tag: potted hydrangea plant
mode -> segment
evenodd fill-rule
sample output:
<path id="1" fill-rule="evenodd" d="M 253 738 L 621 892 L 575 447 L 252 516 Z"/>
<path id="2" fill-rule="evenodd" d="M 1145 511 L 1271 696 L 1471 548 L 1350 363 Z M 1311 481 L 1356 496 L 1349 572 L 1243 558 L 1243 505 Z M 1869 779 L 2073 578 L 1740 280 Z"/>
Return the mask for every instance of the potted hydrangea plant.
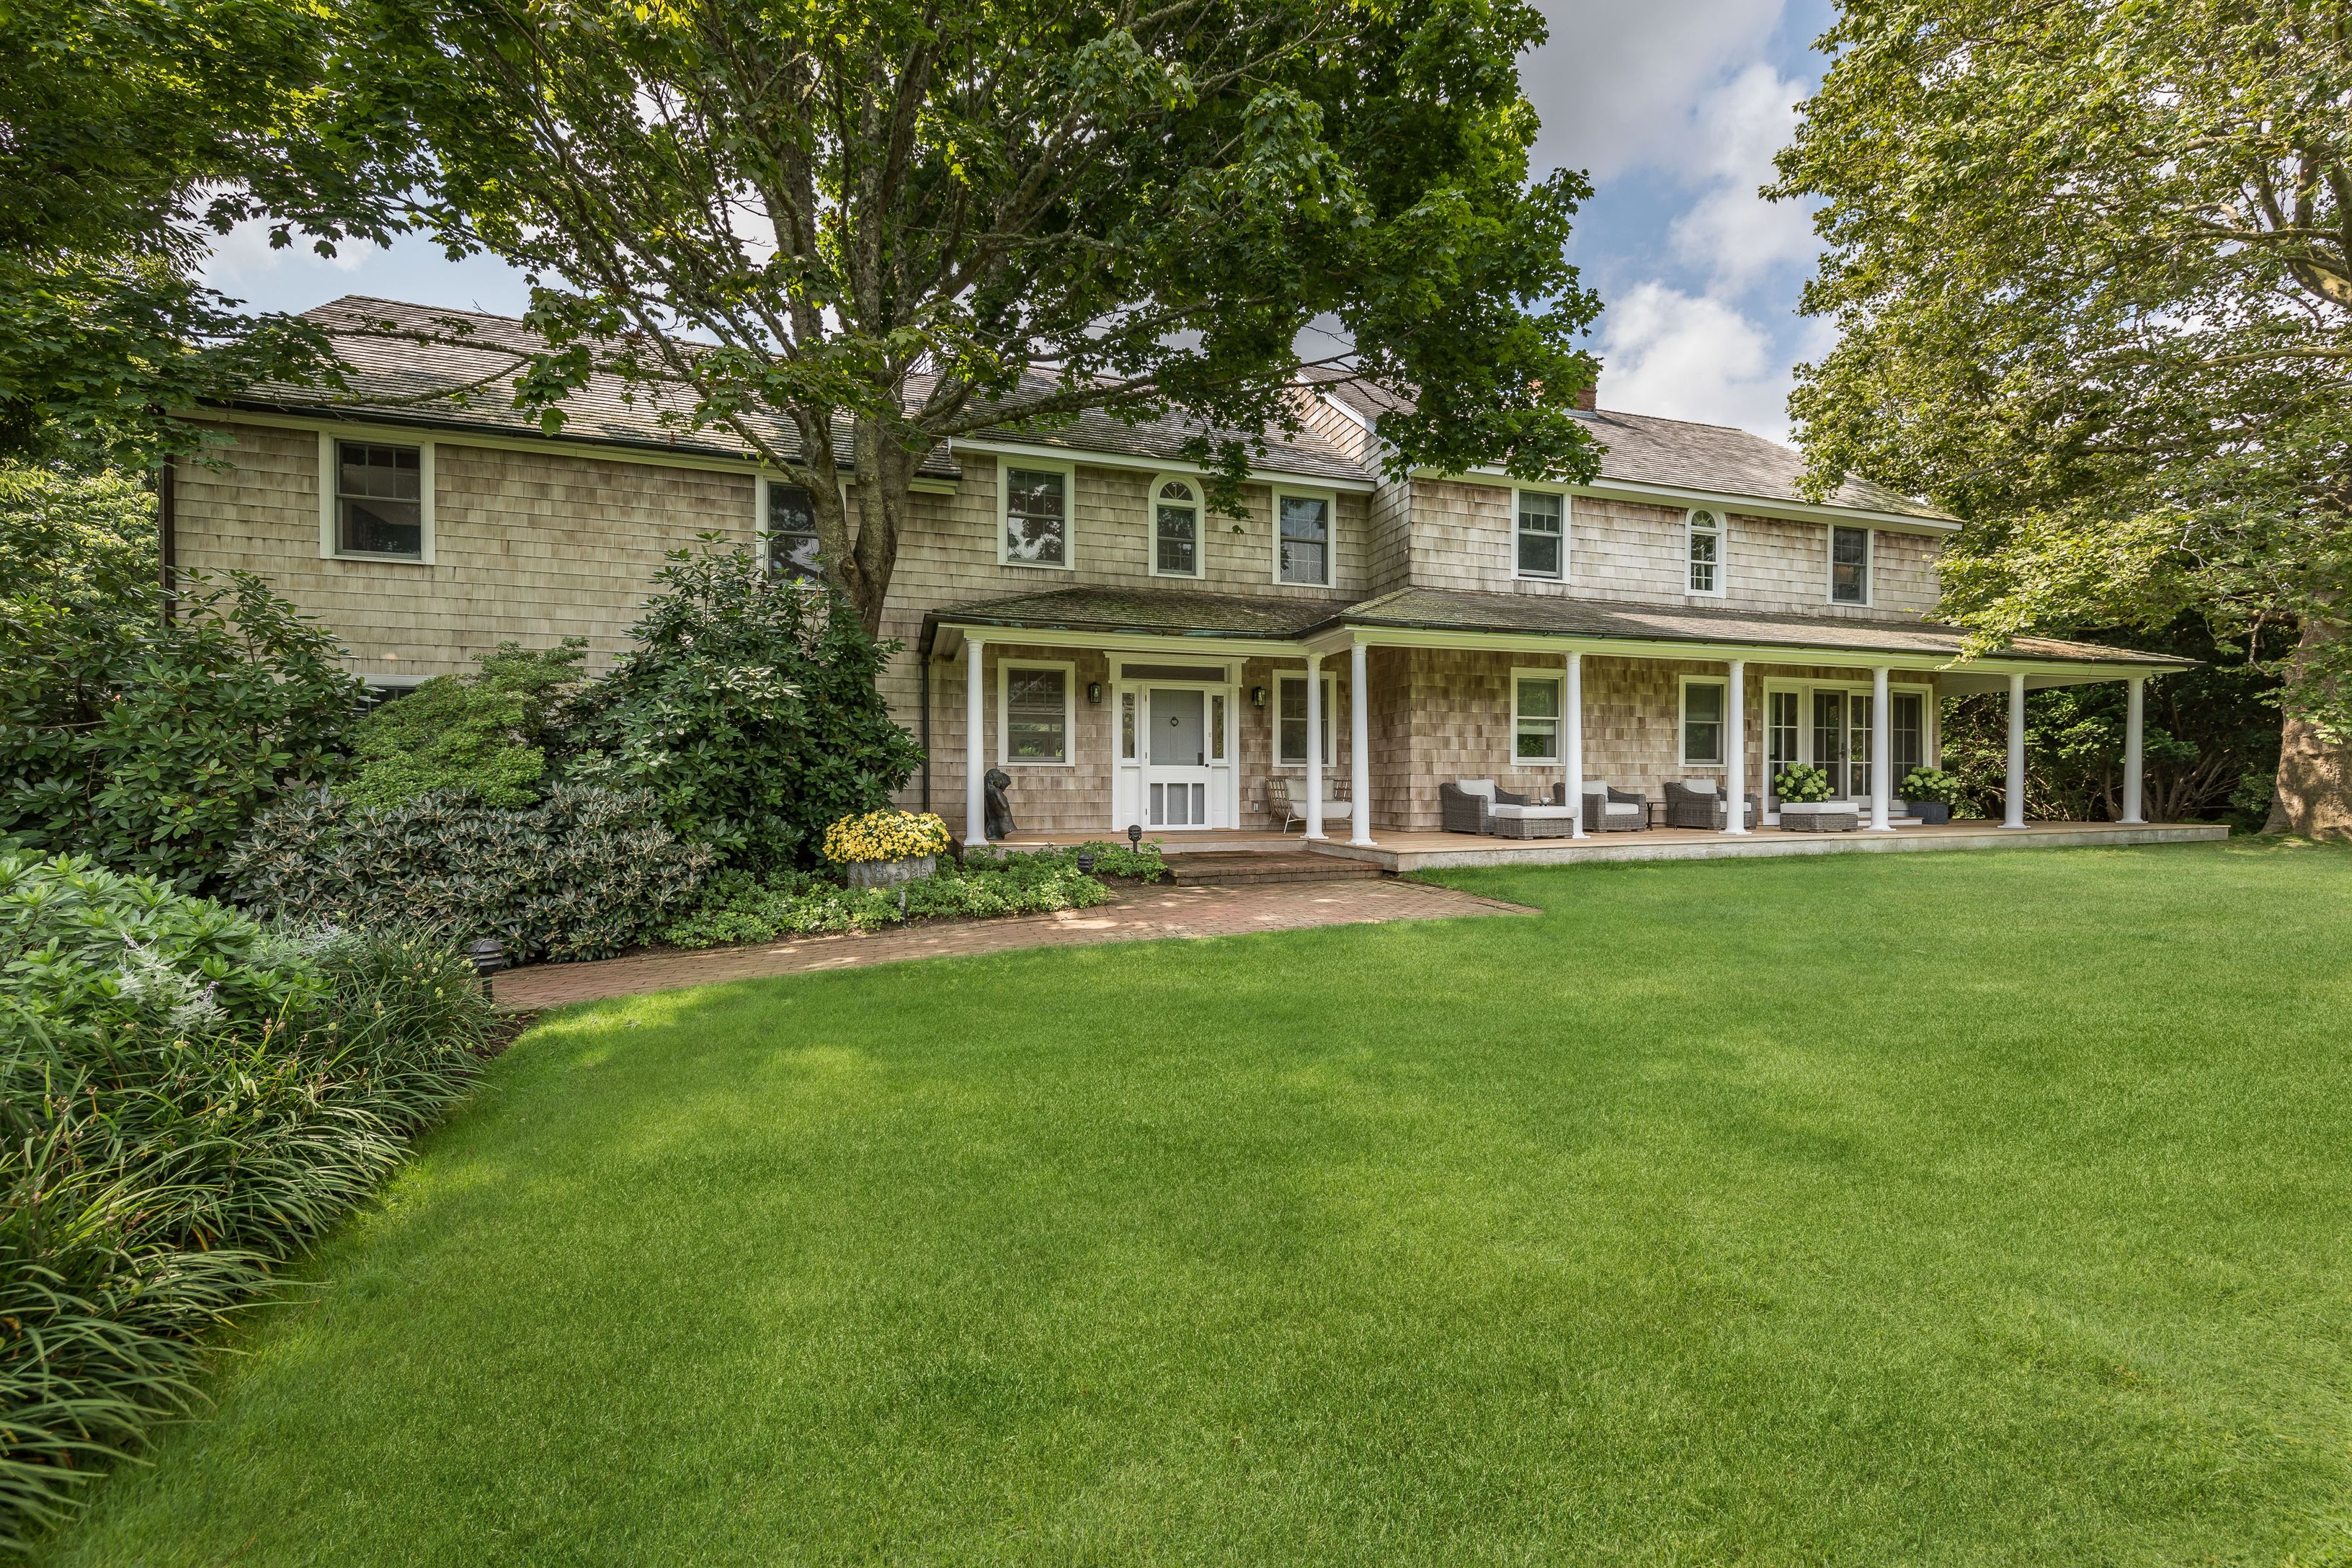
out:
<path id="1" fill-rule="evenodd" d="M 1784 769 L 1775 779 L 1773 788 L 1780 802 L 1780 826 L 1784 831 L 1850 831 L 1859 827 L 1859 814 L 1851 801 L 1836 799 L 1827 773 L 1817 765 L 1799 764 Z"/>
<path id="2" fill-rule="evenodd" d="M 1922 766 L 1912 769 L 1902 781 L 1900 795 L 1912 814 L 1923 824 L 1941 825 L 1950 822 L 1953 807 L 1959 803 L 1959 784 L 1955 776 L 1942 770 Z"/>
<path id="3" fill-rule="evenodd" d="M 935 871 L 938 854 L 948 847 L 951 839 L 944 821 L 936 815 L 882 810 L 840 819 L 828 826 L 823 849 L 828 859 L 842 867 L 845 879 L 852 887 L 884 887 L 929 878 Z"/>

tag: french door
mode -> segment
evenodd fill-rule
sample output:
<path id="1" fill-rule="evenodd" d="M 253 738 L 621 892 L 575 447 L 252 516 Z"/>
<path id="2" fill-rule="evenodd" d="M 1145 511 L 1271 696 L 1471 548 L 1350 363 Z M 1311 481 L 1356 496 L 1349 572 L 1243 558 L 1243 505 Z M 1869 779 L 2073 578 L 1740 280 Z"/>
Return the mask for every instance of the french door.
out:
<path id="1" fill-rule="evenodd" d="M 1868 688 L 1811 686 L 1767 689 L 1767 788 L 1786 768 L 1801 763 L 1819 767 L 1826 773 L 1833 796 L 1866 803 L 1872 793 L 1873 697 Z M 1898 784 L 1912 767 L 1925 764 L 1934 754 L 1932 691 L 1918 688 L 1896 688 L 1890 693 L 1892 783 Z M 1768 795 L 1768 812 L 1777 813 L 1780 803 L 1777 795 Z"/>

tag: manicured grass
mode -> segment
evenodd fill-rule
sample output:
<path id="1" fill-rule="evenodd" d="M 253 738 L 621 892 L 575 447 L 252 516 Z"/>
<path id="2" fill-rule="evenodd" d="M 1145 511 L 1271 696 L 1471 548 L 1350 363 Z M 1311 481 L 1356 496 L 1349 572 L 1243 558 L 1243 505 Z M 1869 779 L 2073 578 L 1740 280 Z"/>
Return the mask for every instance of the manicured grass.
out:
<path id="1" fill-rule="evenodd" d="M 1546 908 L 1546 916 L 1037 952 L 750 984 L 578 1009 L 527 1035 L 375 1214 L 323 1254 L 318 1296 L 247 1334 L 211 1421 L 176 1432 L 146 1469 L 120 1474 L 50 1561 L 70 1564 L 1021 1563 L 2343 1563 L 2352 1543 L 2352 855 L 2259 845 L 1606 867 L 1460 875 L 1462 885 Z"/>

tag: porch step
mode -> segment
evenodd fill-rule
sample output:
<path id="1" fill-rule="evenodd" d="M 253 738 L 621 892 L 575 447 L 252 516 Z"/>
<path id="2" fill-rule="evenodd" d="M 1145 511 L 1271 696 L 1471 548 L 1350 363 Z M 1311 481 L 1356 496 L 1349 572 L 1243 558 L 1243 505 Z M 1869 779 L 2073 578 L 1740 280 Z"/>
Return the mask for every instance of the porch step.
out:
<path id="1" fill-rule="evenodd" d="M 1297 881 L 1378 879 L 1384 873 L 1378 864 L 1304 851 L 1197 851 L 1168 856 L 1167 862 L 1176 883 L 1196 885 L 1246 885 Z"/>

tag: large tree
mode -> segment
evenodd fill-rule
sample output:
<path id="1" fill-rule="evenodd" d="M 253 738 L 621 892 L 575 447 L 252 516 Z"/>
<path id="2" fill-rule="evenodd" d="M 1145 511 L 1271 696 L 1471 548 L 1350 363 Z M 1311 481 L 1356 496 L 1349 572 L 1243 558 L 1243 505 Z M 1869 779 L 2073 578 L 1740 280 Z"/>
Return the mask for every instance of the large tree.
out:
<path id="1" fill-rule="evenodd" d="M 1135 419 L 1179 411 L 1209 430 L 1194 447 L 1229 507 L 1254 438 L 1290 422 L 1302 333 L 1361 375 L 1415 391 L 1414 409 L 1381 422 L 1401 463 L 1504 462 L 1518 473 L 1589 473 L 1590 446 L 1568 411 L 1594 368 L 1573 342 L 1597 308 L 1562 257 L 1580 177 L 1528 178 L 1535 124 L 1514 65 L 1542 27 L 1523 0 L 355 0 L 342 59 L 346 138 L 376 148 L 417 218 L 455 248 L 490 250 L 530 270 L 545 350 L 519 363 L 519 403 L 560 425 L 560 397 L 601 371 L 663 394 L 680 426 L 721 429 L 811 490 L 824 563 L 870 628 L 880 619 L 918 465 L 945 441 L 993 424 L 1047 426 L 1088 410 Z"/>
<path id="2" fill-rule="evenodd" d="M 1778 195 L 1826 197 L 1817 225 L 1831 247 L 1804 308 L 1837 321 L 1838 346 L 1801 374 L 1791 406 L 1817 477 L 1856 468 L 1948 505 L 1969 523 L 1946 574 L 1947 605 L 1992 645 L 2019 631 L 2124 623 L 2158 627 L 2187 609 L 2252 648 L 2289 631 L 2273 829 L 2352 836 L 2352 15 L 2340 0 L 2056 0 L 2026 7 L 1997 0 L 1849 1 L 1822 42 L 1835 60 L 1781 161 Z"/>
<path id="3" fill-rule="evenodd" d="M 320 335 L 284 314 L 247 314 L 194 276 L 212 241 L 241 219 L 273 214 L 276 242 L 289 243 L 299 224 L 327 247 L 346 229 L 384 237 L 350 158 L 305 126 L 323 69 L 328 12 L 300 0 L 6 0 L 0 7 L 0 458 L 58 451 L 133 462 L 193 439 L 171 412 L 263 379 L 332 380 L 335 364 Z"/>

